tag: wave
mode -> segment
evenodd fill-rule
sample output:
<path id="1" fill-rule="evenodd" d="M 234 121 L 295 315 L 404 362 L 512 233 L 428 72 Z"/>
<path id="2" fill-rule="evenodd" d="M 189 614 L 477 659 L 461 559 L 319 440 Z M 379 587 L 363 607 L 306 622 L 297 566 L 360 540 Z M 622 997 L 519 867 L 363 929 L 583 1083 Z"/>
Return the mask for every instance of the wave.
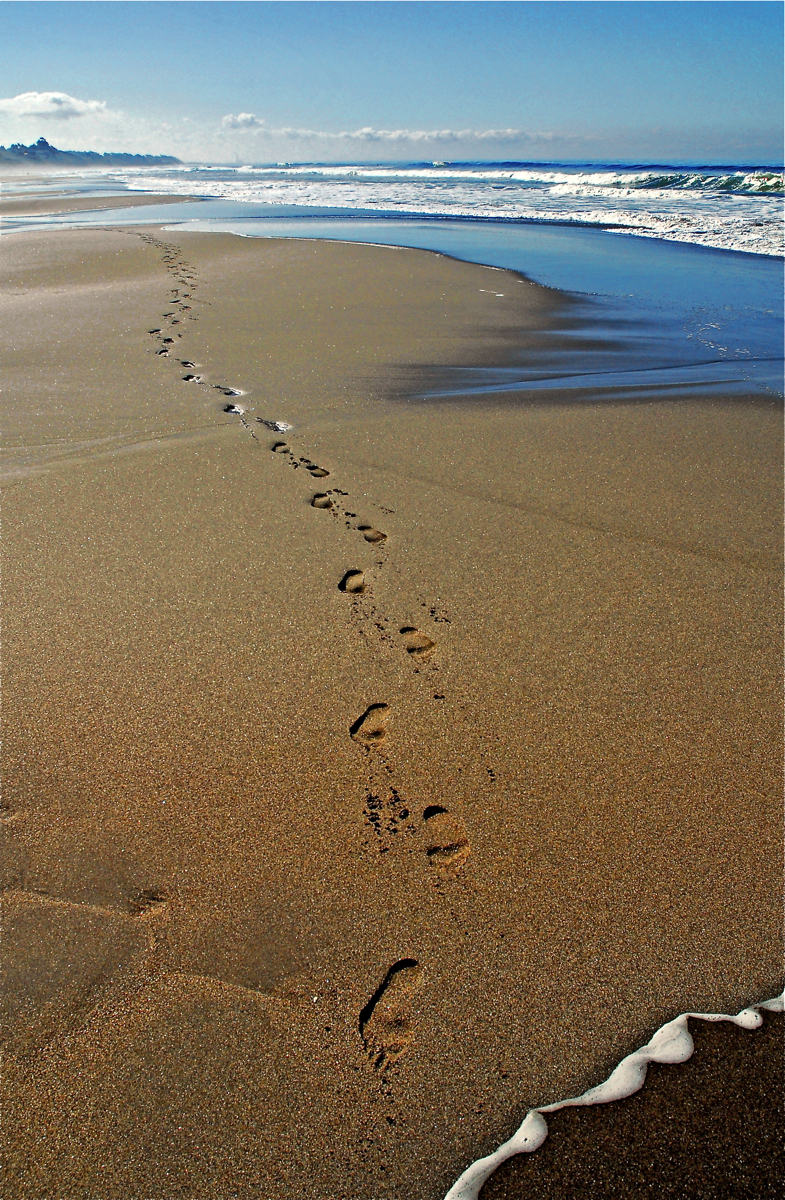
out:
<path id="1" fill-rule="evenodd" d="M 281 164 L 271 165 L 247 165 L 233 169 L 244 175 L 278 177 L 351 178 L 367 180 L 394 179 L 492 182 L 507 180 L 520 184 L 539 185 L 545 184 L 618 190 L 678 190 L 759 195 L 764 194 L 785 195 L 785 174 L 772 170 L 740 170 L 721 173 L 714 171 L 672 171 L 668 172 L 619 170 L 611 171 L 551 170 L 511 167 L 504 165 L 449 165 L 445 163 L 410 166 L 379 166 L 299 164 Z M 228 168 L 197 168 L 191 170 L 219 170 Z"/>
<path id="2" fill-rule="evenodd" d="M 762 1024 L 761 1009 L 773 1012 L 785 1012 L 785 991 L 775 998 L 752 1005 L 735 1015 L 696 1013 L 691 1012 L 682 1014 L 661 1027 L 646 1045 L 623 1059 L 605 1082 L 579 1096 L 530 1110 L 515 1134 L 492 1154 L 477 1160 L 466 1169 L 445 1196 L 444 1200 L 478 1200 L 480 1190 L 496 1169 L 514 1155 L 536 1151 L 548 1137 L 548 1125 L 543 1115 L 564 1108 L 608 1103 L 631 1096 L 643 1087 L 650 1062 L 673 1065 L 687 1061 L 695 1048 L 687 1026 L 689 1017 L 713 1022 L 729 1021 L 744 1029 L 757 1029 Z"/>
<path id="3" fill-rule="evenodd" d="M 564 223 L 597 226 L 614 233 L 684 242 L 713 248 L 779 256 L 785 254 L 783 230 L 783 173 L 770 167 L 706 168 L 683 169 L 644 164 L 626 168 L 613 163 L 579 167 L 562 164 L 488 163 L 439 163 L 360 164 L 251 164 L 232 166 L 190 164 L 175 168 L 109 170 L 102 173 L 133 190 L 210 198 L 268 207 L 317 208 L 386 216 L 438 219 Z"/>

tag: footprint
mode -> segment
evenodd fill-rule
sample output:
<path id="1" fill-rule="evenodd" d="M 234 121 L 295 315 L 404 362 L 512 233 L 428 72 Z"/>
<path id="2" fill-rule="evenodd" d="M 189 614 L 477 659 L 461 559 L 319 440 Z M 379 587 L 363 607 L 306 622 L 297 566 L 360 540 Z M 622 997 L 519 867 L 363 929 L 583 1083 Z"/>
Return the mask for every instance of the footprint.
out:
<path id="1" fill-rule="evenodd" d="M 224 406 L 222 411 L 225 413 L 239 415 L 244 415 L 245 411 L 242 407 L 234 404 L 228 404 Z"/>
<path id="2" fill-rule="evenodd" d="M 290 454 L 291 450 L 288 444 L 279 440 L 271 447 L 271 451 L 282 454 Z"/>
<path id="3" fill-rule="evenodd" d="M 172 344 L 174 343 L 174 339 L 170 337 L 166 337 L 161 340 L 165 344 Z"/>
<path id="4" fill-rule="evenodd" d="M 313 496 L 311 503 L 311 506 L 318 509 L 330 509 L 333 503 L 329 495 L 318 493 Z"/>
<path id="5" fill-rule="evenodd" d="M 195 368 L 197 364 L 191 361 L 187 360 L 180 360 L 181 365 L 186 368 Z"/>
<path id="6" fill-rule="evenodd" d="M 163 331 L 159 328 L 155 328 L 148 331 L 149 335 L 154 335 L 159 333 Z"/>
<path id="7" fill-rule="evenodd" d="M 404 645 L 407 653 L 417 660 L 424 662 L 430 659 L 436 648 L 436 643 L 429 637 L 414 627 L 407 626 L 401 628 L 399 632 L 404 638 Z"/>
<path id="8" fill-rule="evenodd" d="M 184 382 L 190 382 L 198 384 L 202 383 L 202 377 L 198 375 L 193 374 L 189 374 L 182 377 Z"/>
<path id="9" fill-rule="evenodd" d="M 274 433 L 287 433 L 292 428 L 287 421 L 267 421 L 261 416 L 254 416 L 253 420 L 259 422 L 259 425 L 263 425 Z M 235 395 L 241 396 L 241 392 L 235 392 Z"/>
<path id="10" fill-rule="evenodd" d="M 351 736 L 354 740 L 366 745 L 373 745 L 384 741 L 386 737 L 385 721 L 386 715 L 389 711 L 390 706 L 385 703 L 377 703 L 369 706 L 365 711 L 351 726 L 349 731 Z"/>
<path id="11" fill-rule="evenodd" d="M 169 352 L 167 348 L 163 348 L 156 352 L 157 356 L 169 356 Z"/>
<path id="12" fill-rule="evenodd" d="M 360 570 L 355 569 L 347 571 L 341 580 L 338 585 L 340 591 L 351 594 L 358 594 L 364 592 L 366 587 L 364 573 Z"/>
<path id="13" fill-rule="evenodd" d="M 388 536 L 384 533 L 379 531 L 368 525 L 362 525 L 357 527 L 364 537 L 366 541 L 372 544 L 379 544 L 385 541 Z"/>
<path id="14" fill-rule="evenodd" d="M 145 888 L 135 892 L 129 899 L 129 909 L 132 915 L 141 916 L 159 910 L 161 905 L 165 904 L 166 900 L 165 895 L 156 889 Z"/>
<path id="15" fill-rule="evenodd" d="M 407 1048 L 414 1037 L 414 1027 L 413 997 L 422 981 L 423 971 L 416 959 L 408 958 L 398 961 L 388 970 L 382 982 L 359 1014 L 359 1032 L 377 1070 L 382 1070 L 397 1061 Z"/>
<path id="16" fill-rule="evenodd" d="M 423 819 L 425 826 L 425 850 L 429 865 L 441 878 L 449 878 L 457 874 L 468 858 L 471 848 L 465 828 L 460 820 L 452 816 L 445 807 L 432 804 L 423 811 Z"/>

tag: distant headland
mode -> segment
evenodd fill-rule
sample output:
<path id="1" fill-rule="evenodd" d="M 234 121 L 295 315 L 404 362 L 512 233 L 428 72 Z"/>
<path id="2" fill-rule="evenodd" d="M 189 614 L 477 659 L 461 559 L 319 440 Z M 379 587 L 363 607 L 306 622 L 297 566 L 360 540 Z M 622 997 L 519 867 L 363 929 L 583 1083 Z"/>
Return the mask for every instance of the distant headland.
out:
<path id="1" fill-rule="evenodd" d="M 42 137 L 36 142 L 28 146 L 19 143 L 13 144 L 7 148 L 0 146 L 0 164 L 18 165 L 39 164 L 58 166 L 94 165 L 99 166 L 145 166 L 178 164 L 182 161 L 173 156 L 161 155 L 144 155 L 125 153 L 101 153 L 90 151 L 66 151 L 57 149 Z"/>

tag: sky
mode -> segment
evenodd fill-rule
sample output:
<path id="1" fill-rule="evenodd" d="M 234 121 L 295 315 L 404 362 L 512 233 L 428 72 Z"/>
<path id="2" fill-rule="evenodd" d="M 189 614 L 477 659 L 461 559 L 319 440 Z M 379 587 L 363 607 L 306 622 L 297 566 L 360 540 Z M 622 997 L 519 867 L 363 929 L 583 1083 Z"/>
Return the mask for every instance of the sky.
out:
<path id="1" fill-rule="evenodd" d="M 186 161 L 216 162 L 461 160 L 598 161 L 769 165 L 782 162 L 783 6 L 776 0 L 578 0 L 464 0 L 458 3 L 423 0 L 279 0 L 273 3 L 176 0 L 0 1 L 0 144 L 34 141 L 41 136 L 60 148 L 174 154 Z"/>

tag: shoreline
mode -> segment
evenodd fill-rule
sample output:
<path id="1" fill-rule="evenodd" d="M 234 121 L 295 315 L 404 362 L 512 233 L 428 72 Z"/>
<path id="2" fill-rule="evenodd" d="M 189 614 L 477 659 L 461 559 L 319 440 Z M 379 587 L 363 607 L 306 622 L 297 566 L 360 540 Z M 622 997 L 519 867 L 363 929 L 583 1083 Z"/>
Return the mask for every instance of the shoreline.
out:
<path id="1" fill-rule="evenodd" d="M 551 1133 L 543 1115 L 578 1108 L 594 1108 L 629 1100 L 646 1087 L 647 1080 L 660 1066 L 682 1065 L 693 1057 L 695 1045 L 688 1022 L 700 1021 L 699 1044 L 704 1035 L 707 1023 L 726 1024 L 745 1030 L 758 1030 L 767 1024 L 767 1034 L 770 1041 L 775 1017 L 782 1018 L 784 994 L 774 998 L 751 1005 L 735 1015 L 696 1013 L 681 1014 L 660 1028 L 646 1045 L 625 1058 L 604 1082 L 581 1095 L 530 1110 L 511 1139 L 488 1158 L 479 1160 L 466 1169 L 447 1194 L 444 1200 L 474 1200 L 494 1194 L 501 1180 L 515 1178 L 515 1166 L 505 1167 L 512 1159 L 520 1160 L 517 1166 L 522 1167 L 526 1157 L 540 1149 Z M 650 1177 L 651 1168 L 634 1137 L 627 1134 L 615 1148 L 617 1154 L 623 1147 L 635 1167 L 645 1170 L 648 1192 L 660 1195 L 664 1186 L 672 1191 L 677 1181 L 667 1172 L 655 1182 Z M 767 1174 L 774 1181 L 776 1169 L 760 1151 L 751 1155 L 755 1170 L 760 1172 L 760 1183 L 763 1188 Z M 613 1191 L 618 1185 L 618 1160 L 604 1180 L 606 1190 Z M 689 1079 L 693 1109 L 699 1107 L 703 1099 L 693 1077 Z M 768 1085 L 778 1078 L 770 1054 L 763 1060 L 768 1070 Z M 720 1175 L 723 1169 L 715 1161 L 698 1167 L 714 1176 Z M 589 1169 L 597 1195 L 598 1164 L 595 1159 Z M 732 1055 L 738 1063 L 739 1048 L 726 1036 L 725 1042 L 730 1041 Z M 755 1085 L 750 1078 L 746 1081 L 748 1095 L 755 1095 Z M 782 1028 L 778 1028 L 773 1052 L 779 1041 L 781 1058 Z M 594 1113 L 594 1130 L 602 1129 Z M 563 1176 L 565 1168 L 559 1163 L 558 1175 Z M 673 1091 L 674 1079 L 669 1079 L 667 1084 Z M 592 1147 L 588 1147 L 583 1154 L 592 1155 Z M 651 1110 L 651 1094 L 645 1097 Z M 612 1115 L 608 1124 L 613 1125 L 615 1119 Z M 732 1163 L 722 1163 L 726 1170 Z M 725 1132 L 725 1141 L 732 1140 Z"/>
<path id="2" fill-rule="evenodd" d="M 275 242 L 137 228 L 32 234 L 11 243 L 9 307 L 23 328 L 8 378 L 16 402 L 10 444 L 38 471 L 8 489 L 8 576 L 26 603 L 8 618 L 29 663 L 7 702 L 27 718 L 8 755 L 13 876 L 4 886 L 23 940 L 18 969 L 40 1001 L 37 1030 L 45 1055 L 28 1046 L 30 1014 L 22 1007 L 22 1052 L 9 1071 L 29 1120 L 16 1153 L 48 1133 L 34 1176 L 41 1187 L 68 1161 L 73 1194 L 110 1172 L 112 1193 L 152 1184 L 166 1160 L 174 1197 L 262 1187 L 268 1196 L 404 1196 L 413 1176 L 437 1199 L 480 1148 L 499 1144 L 520 1102 L 578 1091 L 677 1007 L 742 1003 L 778 970 L 776 737 L 766 730 L 777 688 L 777 413 L 761 405 L 717 411 L 699 402 L 439 410 L 389 398 L 395 371 L 503 355 L 509 343 L 557 354 L 570 309 L 538 285 L 513 283 L 493 308 L 483 289 L 490 269 L 421 252 L 337 243 Z M 53 955 L 65 943 L 54 995 L 26 950 L 32 930 Z M 741 880 L 748 908 L 732 906 Z M 264 422 L 294 425 L 279 437 Z"/>
<path id="3" fill-rule="evenodd" d="M 302 205 L 285 205 L 279 207 L 298 210 L 283 214 L 271 212 L 269 216 L 254 216 L 248 219 L 275 222 L 290 219 L 320 221 L 369 221 L 380 223 L 399 221 L 403 223 L 432 225 L 453 224 L 460 226 L 541 228 L 561 232 L 572 230 L 612 234 L 696 252 L 705 252 L 711 255 L 729 255 L 753 262 L 765 260 L 781 263 L 785 257 L 785 250 L 778 253 L 745 249 L 741 247 L 717 246 L 640 231 L 633 226 L 623 226 L 586 221 L 570 221 L 540 217 L 473 216 L 469 214 L 459 214 L 370 209 L 347 209 Z M 237 201 L 204 195 L 130 191 L 117 199 L 128 202 L 108 205 L 91 205 L 93 209 L 134 207 L 151 204 L 236 204 L 238 209 L 233 218 L 238 221 L 243 220 L 242 207 L 261 207 L 252 201 Z M 70 209 L 47 209 L 44 215 L 81 211 L 87 204 Z M 9 215 L 35 215 L 26 208 L 18 214 L 8 209 Z M 540 284 L 558 291 L 570 291 L 558 285 Z M 380 246 L 397 244 L 380 242 L 356 243 Z M 478 260 L 458 258 L 481 266 L 486 265 Z M 252 237 L 256 235 L 239 232 L 235 236 Z M 286 235 L 275 234 L 276 240 L 286 240 Z M 427 250 L 427 247 L 412 246 L 408 248 Z M 188 220 L 199 219 L 196 213 Z M 4 204 L 0 199 L 0 213 Z M 434 248 L 433 253 L 444 253 Z"/>
<path id="4" fill-rule="evenodd" d="M 781 253 L 771 253 L 732 247 L 713 246 L 701 243 L 668 238 L 651 233 L 642 233 L 633 226 L 625 226 L 586 221 L 570 221 L 540 217 L 473 216 L 466 214 L 432 213 L 428 212 L 368 209 L 342 210 L 337 207 L 332 213 L 328 208 L 320 209 L 311 219 L 362 220 L 435 223 L 452 222 L 465 225 L 538 226 L 561 230 L 570 229 L 595 230 L 605 233 L 617 233 L 621 236 L 637 237 L 670 245 L 683 246 L 692 250 L 720 254 L 740 255 L 754 261 L 761 259 L 771 259 L 780 263 L 785 257 L 785 250 Z M 193 196 L 189 197 L 177 195 L 170 198 L 174 201 L 209 201 L 218 198 Z M 304 208 L 296 214 L 297 218 L 309 219 Z M 259 220 L 275 220 L 280 218 L 272 215 Z M 377 245 L 382 243 L 355 243 Z M 238 236 L 254 236 L 239 233 Z"/>
<path id="5" fill-rule="evenodd" d="M 657 1198 L 741 1194 L 763 1199 L 776 1197 L 783 1167 L 781 1129 L 783 1112 L 782 1076 L 783 1022 L 781 1012 L 765 1014 L 762 1027 L 752 1034 L 720 1024 L 692 1020 L 689 1027 L 696 1053 L 685 1064 L 650 1067 L 641 1091 L 626 1099 L 588 1111 L 565 1110 L 549 1135 L 556 1137 L 546 1156 L 530 1161 L 528 1153 L 511 1158 L 479 1189 L 480 1200 L 567 1200 L 580 1189 L 599 1199 L 624 1194 Z"/>

